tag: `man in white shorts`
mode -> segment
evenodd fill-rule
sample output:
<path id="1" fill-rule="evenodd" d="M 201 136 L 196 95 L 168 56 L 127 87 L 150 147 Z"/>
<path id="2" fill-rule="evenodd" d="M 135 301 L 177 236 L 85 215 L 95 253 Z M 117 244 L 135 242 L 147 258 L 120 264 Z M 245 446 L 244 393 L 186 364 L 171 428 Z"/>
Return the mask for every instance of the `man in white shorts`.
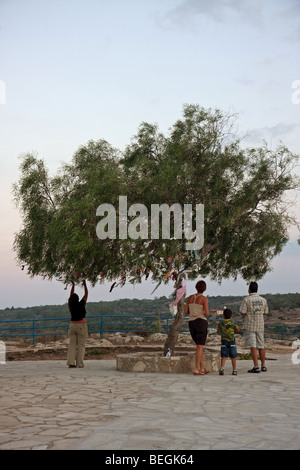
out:
<path id="1" fill-rule="evenodd" d="M 244 299 L 240 307 L 240 312 L 243 316 L 244 323 L 243 328 L 245 344 L 245 347 L 250 349 L 254 367 L 247 372 L 258 373 L 261 371 L 267 371 L 265 364 L 264 333 L 264 316 L 268 314 L 268 307 L 266 299 L 265 299 L 257 294 L 258 286 L 257 282 L 251 282 L 249 286 L 249 296 Z M 257 349 L 258 349 L 261 362 L 261 370 L 259 367 Z"/>

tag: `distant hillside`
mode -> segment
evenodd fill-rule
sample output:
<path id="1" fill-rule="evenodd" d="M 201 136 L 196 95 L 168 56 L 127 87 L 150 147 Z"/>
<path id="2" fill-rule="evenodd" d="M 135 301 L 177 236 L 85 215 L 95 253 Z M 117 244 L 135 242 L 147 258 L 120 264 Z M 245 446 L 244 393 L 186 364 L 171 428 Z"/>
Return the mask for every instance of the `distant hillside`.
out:
<path id="1" fill-rule="evenodd" d="M 153 315 L 160 314 L 169 316 L 169 305 L 172 300 L 164 296 L 156 299 L 123 299 L 111 301 L 88 302 L 87 309 L 88 315 L 97 315 L 101 314 L 108 315 Z M 300 293 L 290 293 L 288 294 L 267 294 L 263 295 L 268 302 L 271 315 L 269 321 L 278 322 L 287 320 L 294 323 L 300 323 Z M 51 305 L 22 308 L 15 308 L 13 307 L 0 310 L 0 320 L 18 320 L 42 318 L 70 317 L 67 304 L 63 305 Z M 219 296 L 209 297 L 209 306 L 210 310 L 223 309 L 225 306 L 232 309 L 235 317 L 238 316 L 239 307 L 244 296 Z"/>

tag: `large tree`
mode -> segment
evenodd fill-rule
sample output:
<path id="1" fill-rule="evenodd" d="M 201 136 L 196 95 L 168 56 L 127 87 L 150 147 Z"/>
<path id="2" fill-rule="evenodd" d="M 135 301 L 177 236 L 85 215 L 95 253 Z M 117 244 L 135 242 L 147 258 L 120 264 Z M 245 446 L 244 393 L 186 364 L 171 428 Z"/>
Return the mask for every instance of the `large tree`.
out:
<path id="1" fill-rule="evenodd" d="M 288 238 L 288 227 L 295 222 L 286 199 L 289 192 L 299 187 L 299 181 L 293 173 L 298 157 L 281 144 L 273 151 L 265 143 L 260 147 L 244 149 L 235 133 L 235 117 L 218 110 L 205 109 L 195 105 L 186 105 L 183 109 L 183 117 L 172 126 L 168 135 L 163 135 L 155 124 L 143 123 L 125 151 L 121 152 L 104 140 L 92 141 L 78 149 L 70 163 L 63 166 L 57 175 L 50 177 L 43 161 L 31 154 L 22 156 L 20 180 L 14 185 L 14 194 L 23 216 L 23 229 L 15 236 L 14 248 L 20 263 L 26 265 L 29 274 L 49 279 L 58 278 L 68 284 L 72 279 L 79 280 L 79 274 L 94 285 L 108 281 L 120 285 L 141 282 L 149 276 L 157 283 L 166 283 L 175 279 L 177 289 L 184 274 L 187 279 L 209 276 L 212 280 L 241 276 L 246 280 L 259 280 L 269 269 L 271 260 L 280 253 Z M 192 205 L 195 220 L 197 204 L 204 204 L 204 243 L 200 249 L 188 249 L 184 220 L 176 218 L 175 212 L 170 212 L 171 232 L 165 239 L 161 227 L 157 238 L 151 237 L 153 225 L 150 215 L 154 204 L 185 209 L 184 203 Z M 97 207 L 108 204 L 115 208 L 115 237 L 100 238 L 96 229 L 101 219 L 104 227 L 104 212 L 97 212 Z M 183 319 L 183 297 L 178 304 L 177 315 L 164 349 L 174 348 Z M 126 197 L 126 208 L 139 203 L 147 209 L 148 219 L 142 218 L 140 208 L 137 204 L 125 224 L 119 196 Z M 133 224 L 135 237 L 129 236 L 129 224 Z"/>

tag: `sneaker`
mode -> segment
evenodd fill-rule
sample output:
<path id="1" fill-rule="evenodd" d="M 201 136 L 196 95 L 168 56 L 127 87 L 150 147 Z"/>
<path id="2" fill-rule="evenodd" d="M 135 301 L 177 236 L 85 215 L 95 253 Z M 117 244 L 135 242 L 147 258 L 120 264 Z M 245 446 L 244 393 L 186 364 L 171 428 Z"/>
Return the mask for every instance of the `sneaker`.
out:
<path id="1" fill-rule="evenodd" d="M 247 371 L 250 373 L 260 373 L 260 368 L 258 367 L 254 367 L 251 369 Z"/>
<path id="2" fill-rule="evenodd" d="M 232 375 L 237 375 L 237 371 L 235 370 L 233 370 L 232 373 Z"/>
<path id="3" fill-rule="evenodd" d="M 262 366 L 261 369 L 261 371 L 266 372 L 267 370 L 268 369 L 264 366 Z"/>
<path id="4" fill-rule="evenodd" d="M 220 368 L 219 373 L 219 375 L 224 375 L 224 368 Z"/>

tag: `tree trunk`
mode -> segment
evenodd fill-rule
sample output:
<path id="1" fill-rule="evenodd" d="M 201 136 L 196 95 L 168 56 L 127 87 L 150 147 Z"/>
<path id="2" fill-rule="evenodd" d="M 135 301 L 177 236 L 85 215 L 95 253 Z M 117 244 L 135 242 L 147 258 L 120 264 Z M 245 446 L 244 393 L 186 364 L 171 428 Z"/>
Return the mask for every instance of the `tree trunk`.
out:
<path id="1" fill-rule="evenodd" d="M 185 295 L 180 299 L 177 305 L 177 314 L 168 334 L 164 347 L 164 356 L 170 355 L 174 355 L 175 348 L 179 333 L 183 324 L 184 320 L 184 303 Z M 179 277 L 176 283 L 176 289 L 180 287 L 181 278 Z"/>

